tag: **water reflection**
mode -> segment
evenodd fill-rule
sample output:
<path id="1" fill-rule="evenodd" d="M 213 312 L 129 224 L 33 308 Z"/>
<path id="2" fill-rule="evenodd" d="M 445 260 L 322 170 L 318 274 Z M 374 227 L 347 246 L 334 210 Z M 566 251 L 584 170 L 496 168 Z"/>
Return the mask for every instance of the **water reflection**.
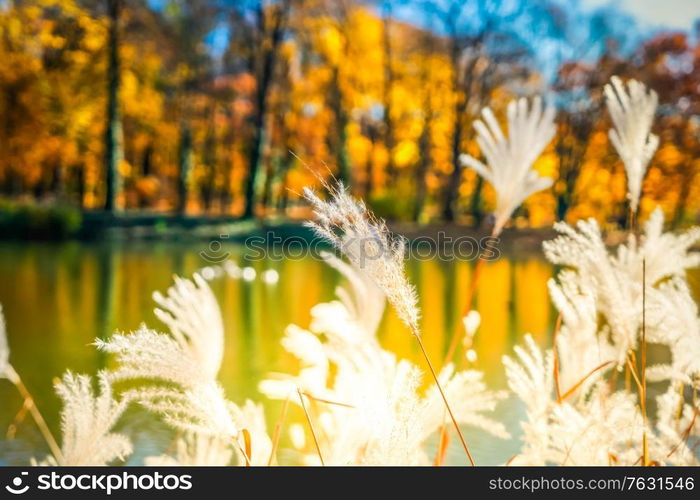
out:
<path id="1" fill-rule="evenodd" d="M 167 289 L 174 274 L 188 275 L 205 264 L 199 255 L 202 245 L 185 245 L 170 243 L 98 244 L 0 244 L 0 300 L 6 313 L 12 362 L 36 398 L 51 427 L 57 431 L 59 403 L 52 389 L 53 380 L 67 370 L 93 374 L 110 363 L 90 345 L 96 337 L 105 337 L 115 330 L 131 331 L 144 322 L 153 328 L 161 328 L 152 312 L 151 291 Z M 281 349 L 279 341 L 287 323 L 308 326 L 312 305 L 332 298 L 340 276 L 320 261 L 306 260 L 252 263 L 258 274 L 271 267 L 279 272 L 280 280 L 275 285 L 224 278 L 214 280 L 211 284 L 221 303 L 228 342 L 220 377 L 231 399 L 260 398 L 256 388 L 261 377 L 269 371 L 296 370 L 296 361 Z M 484 371 L 491 387 L 505 387 L 501 358 L 526 331 L 546 344 L 555 317 L 547 295 L 546 283 L 553 270 L 539 255 L 518 255 L 488 263 L 483 271 L 475 300 L 483 319 L 474 344 L 479 357 L 475 367 Z M 442 359 L 447 349 L 449 336 L 460 316 L 473 271 L 472 262 L 409 261 L 408 272 L 419 290 L 425 346 L 434 359 Z M 26 461 L 26 455 L 43 455 L 44 445 L 32 425 L 25 421 L 14 441 L 4 440 L 4 433 L 22 403 L 10 384 L 0 380 L 0 462 Z M 381 342 L 399 355 L 422 364 L 415 342 L 392 311 L 388 311 L 380 326 Z M 479 463 L 503 463 L 517 448 L 517 441 L 506 442 L 466 432 Z M 136 414 L 123 424 L 138 439 L 138 445 L 154 450 L 159 449 L 159 432 L 166 441 L 168 435 L 141 414 Z M 510 400 L 499 408 L 500 417 L 516 432 L 520 407 Z M 243 258 L 241 248 L 230 247 L 234 260 Z M 277 404 L 270 404 L 270 420 L 274 420 Z M 453 449 L 452 458 L 459 463 L 460 449 Z"/>

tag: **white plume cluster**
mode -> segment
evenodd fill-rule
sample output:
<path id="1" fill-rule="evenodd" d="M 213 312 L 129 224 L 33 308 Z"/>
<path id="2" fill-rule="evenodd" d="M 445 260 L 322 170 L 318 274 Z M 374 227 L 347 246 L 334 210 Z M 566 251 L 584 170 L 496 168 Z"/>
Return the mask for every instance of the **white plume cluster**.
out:
<path id="1" fill-rule="evenodd" d="M 663 232 L 663 213 L 658 208 L 646 224 L 644 236 L 639 244 L 633 235 L 626 244 L 620 245 L 615 253 L 608 252 L 596 220 L 580 221 L 574 228 L 564 223 L 554 224 L 560 236 L 543 244 L 546 257 L 554 264 L 564 266 L 572 270 L 561 276 L 569 294 L 578 294 L 589 299 L 575 299 L 574 303 L 594 301 L 588 305 L 589 322 L 597 322 L 595 312 L 600 313 L 605 320 L 604 338 L 609 336 L 616 353 L 615 361 L 623 362 L 629 350 L 637 348 L 642 319 L 643 269 L 645 264 L 647 294 L 651 297 L 659 291 L 658 284 L 668 278 L 684 278 L 686 269 L 696 266 L 700 261 L 700 256 L 689 252 L 690 247 L 700 239 L 700 228 L 694 228 L 681 235 Z M 555 288 L 553 296 L 558 305 L 564 305 L 560 297 L 565 294 Z M 572 318 L 571 307 L 565 307 L 566 313 Z"/>
<path id="2" fill-rule="evenodd" d="M 415 288 L 407 279 L 404 268 L 405 246 L 403 239 L 393 237 L 383 221 L 376 219 L 363 202 L 355 200 L 347 193 L 343 184 L 339 183 L 336 187 L 327 186 L 330 197 L 328 201 L 321 200 L 312 190 L 305 188 L 304 195 L 312 205 L 316 220 L 307 224 L 331 243 L 349 259 L 355 267 L 379 287 L 396 310 L 399 317 L 410 329 L 413 334 L 419 334 L 418 320 L 419 316 L 418 300 Z"/>
<path id="3" fill-rule="evenodd" d="M 477 142 L 486 160 L 486 165 L 469 154 L 461 154 L 460 159 L 462 164 L 468 166 L 492 185 L 497 197 L 494 233 L 498 234 L 517 207 L 533 193 L 546 189 L 552 185 L 553 179 L 540 176 L 538 172 L 531 167 L 554 136 L 556 129 L 554 120 L 555 112 L 552 106 L 543 110 L 541 98 L 535 97 L 531 104 L 524 98 L 510 102 L 507 108 L 508 136 L 504 135 L 491 109 L 487 107 L 482 110 L 482 120 L 475 120 L 474 125 L 477 132 Z"/>
<path id="4" fill-rule="evenodd" d="M 223 356 L 224 344 L 224 333 L 223 322 L 217 301 L 207 283 L 199 274 L 195 273 L 192 281 L 176 277 L 174 285 L 168 289 L 166 297 L 157 291 L 153 295 L 154 300 L 161 307 L 154 310 L 156 316 L 169 327 L 170 333 L 182 348 L 190 353 L 190 357 L 195 360 L 208 377 L 215 378 L 219 372 Z"/>
<path id="5" fill-rule="evenodd" d="M 106 465 L 116 460 L 122 460 L 133 452 L 130 439 L 125 435 L 112 432 L 113 428 L 129 403 L 130 397 L 126 395 L 119 399 L 114 399 L 111 385 L 105 372 L 98 373 L 99 393 L 94 393 L 91 376 L 77 375 L 67 372 L 56 386 L 56 391 L 63 403 L 61 414 L 62 446 L 61 445 L 62 457 L 57 465 L 68 466 L 95 466 Z"/>
<path id="6" fill-rule="evenodd" d="M 667 464 L 672 465 L 698 465 L 698 457 L 693 449 L 700 433 L 695 423 L 699 409 L 694 395 L 700 386 L 700 317 L 686 279 L 687 270 L 700 265 L 700 254 L 689 249 L 700 240 L 700 227 L 678 234 L 664 231 L 664 214 L 659 207 L 651 215 L 640 238 L 630 232 L 627 242 L 610 251 L 595 220 L 579 221 L 575 228 L 561 222 L 554 225 L 560 236 L 543 244 L 545 255 L 553 264 L 564 267 L 549 283 L 550 294 L 562 321 L 552 349 L 542 352 L 527 335 L 524 348 L 516 347 L 516 358 L 503 358 L 510 388 L 526 405 L 522 451 L 512 461 L 517 464 L 599 465 Z M 626 87 L 615 76 L 605 90 L 615 128 L 609 135 L 626 167 L 631 210 L 637 212 L 643 175 L 659 141 L 650 131 L 657 102 L 656 94 L 632 79 Z M 668 359 L 647 368 L 646 348 L 657 344 L 666 347 Z M 665 383 L 666 391 L 656 398 L 656 414 L 647 410 L 651 403 L 646 384 Z"/>
<path id="7" fill-rule="evenodd" d="M 444 408 L 442 400 L 434 383 L 422 396 L 420 390 L 421 372 L 417 366 L 381 348 L 375 334 L 377 319 L 385 300 L 382 291 L 368 283 L 361 270 L 344 264 L 333 256 L 326 256 L 328 262 L 343 273 L 349 284 L 348 288 L 338 290 L 342 301 L 320 304 L 313 309 L 310 331 L 292 325 L 287 329 L 283 343 L 284 348 L 298 358 L 302 366 L 298 374 L 272 374 L 260 384 L 260 391 L 274 399 L 288 399 L 298 403 L 297 388 L 311 400 L 314 418 L 323 438 L 320 444 L 325 464 L 346 465 L 393 464 L 414 465 L 430 463 L 425 451 L 425 440 L 444 424 Z M 438 377 L 460 423 L 474 426 L 502 438 L 509 437 L 503 425 L 488 417 L 485 413 L 493 410 L 505 394 L 486 390 L 481 373 L 474 371 L 456 371 L 449 364 Z M 314 450 L 305 448 L 312 439 L 297 437 L 306 463 L 317 464 L 320 460 Z M 375 307 L 362 308 L 370 300 Z"/>
<path id="8" fill-rule="evenodd" d="M 230 464 L 232 459 L 233 453 L 230 444 L 226 441 L 218 437 L 213 437 L 208 435 L 193 433 L 188 433 L 177 439 L 174 446 L 175 450 L 174 456 L 164 455 L 146 457 L 144 461 L 145 465 L 150 466 L 225 466 Z"/>
<path id="9" fill-rule="evenodd" d="M 648 91 L 645 85 L 633 79 L 628 81 L 626 85 L 617 76 L 613 76 L 610 83 L 605 86 L 606 103 L 613 122 L 614 128 L 609 131 L 610 140 L 623 161 L 628 181 L 628 195 L 632 211 L 637 212 L 642 186 L 642 182 L 648 165 L 658 146 L 659 138 L 650 132 L 658 103 L 658 95 L 652 90 Z"/>
<path id="10" fill-rule="evenodd" d="M 236 442 L 235 452 L 240 455 L 239 463 L 266 464 L 271 450 L 271 442 L 266 432 L 264 415 L 261 407 L 249 402 L 240 407 L 227 399 L 217 377 L 223 354 L 223 326 L 219 306 L 208 284 L 195 273 L 194 281 L 178 278 L 166 296 L 155 293 L 154 298 L 161 307 L 155 313 L 170 329 L 170 335 L 162 334 L 144 327 L 129 335 L 114 334 L 108 341 L 96 341 L 98 348 L 116 356 L 118 366 L 108 374 L 111 381 L 144 380 L 149 382 L 126 392 L 147 408 L 161 415 L 166 423 L 179 430 L 194 435 L 192 439 L 212 442 L 216 439 L 226 442 Z M 245 432 L 251 437 L 251 456 L 244 456 Z"/>
<path id="11" fill-rule="evenodd" d="M 554 348 L 543 353 L 530 338 L 526 337 L 526 348 L 516 348 L 516 359 L 504 357 L 510 389 L 526 404 L 523 451 L 514 459 L 519 464 L 602 465 L 632 465 L 642 463 L 642 435 L 647 437 L 649 463 L 684 465 L 698 464 L 698 457 L 689 449 L 688 440 L 699 434 L 692 415 L 698 410 L 683 396 L 685 387 L 691 392 L 700 388 L 700 321 L 696 305 L 686 281 L 686 270 L 699 264 L 700 256 L 689 248 L 700 239 L 700 229 L 694 228 L 680 235 L 663 231 L 663 214 L 659 209 L 650 217 L 639 243 L 633 235 L 614 251 L 608 251 L 597 223 L 593 220 L 578 222 L 576 229 L 560 222 L 555 227 L 562 235 L 544 245 L 545 254 L 552 263 L 566 267 L 549 283 L 550 295 L 561 316 L 561 325 Z M 616 380 L 626 370 L 628 378 L 645 376 L 648 383 L 661 382 L 668 385 L 667 393 L 657 398 L 657 415 L 644 417 L 639 398 L 647 396 L 645 390 L 630 383 L 622 390 Z M 661 344 L 671 353 L 668 362 L 651 366 L 645 371 L 640 369 L 639 351 L 643 335 L 648 345 Z"/>

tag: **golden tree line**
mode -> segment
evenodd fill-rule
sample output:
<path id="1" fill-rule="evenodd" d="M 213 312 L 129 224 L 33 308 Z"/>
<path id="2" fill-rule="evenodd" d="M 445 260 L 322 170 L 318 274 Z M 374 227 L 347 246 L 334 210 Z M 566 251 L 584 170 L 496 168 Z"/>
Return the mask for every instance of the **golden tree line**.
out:
<path id="1" fill-rule="evenodd" d="M 85 209 L 136 210 L 242 216 L 296 213 L 301 187 L 314 182 L 314 175 L 336 175 L 385 217 L 423 222 L 440 219 L 477 223 L 493 204 L 493 192 L 472 172 L 459 166 L 459 153 L 479 154 L 471 124 L 487 103 L 502 118 L 506 103 L 515 95 L 541 94 L 558 105 L 558 134 L 536 166 L 540 172 L 558 179 L 552 189 L 533 196 L 515 217 L 515 225 L 546 225 L 557 219 L 589 217 L 624 224 L 625 173 L 607 138 L 610 123 L 599 91 L 612 74 L 643 80 L 659 94 L 660 106 L 655 132 L 662 139 L 645 181 L 642 213 L 659 203 L 676 224 L 696 218 L 699 210 L 700 88 L 700 46 L 683 33 L 661 33 L 642 42 L 632 55 L 622 56 L 613 43 L 595 60 L 564 60 L 552 80 L 536 70 L 531 58 L 514 40 L 498 42 L 510 50 L 495 51 L 489 39 L 502 21 L 502 12 L 480 12 L 488 22 L 464 35 L 455 23 L 464 2 L 442 3 L 431 12 L 429 25 L 420 27 L 398 20 L 391 2 L 370 3 L 318 0 L 235 2 L 228 7 L 201 0 L 172 1 L 158 11 L 139 0 L 14 0 L 0 8 L 0 195 L 72 203 Z M 208 41 L 224 24 L 229 29 L 222 44 Z"/>

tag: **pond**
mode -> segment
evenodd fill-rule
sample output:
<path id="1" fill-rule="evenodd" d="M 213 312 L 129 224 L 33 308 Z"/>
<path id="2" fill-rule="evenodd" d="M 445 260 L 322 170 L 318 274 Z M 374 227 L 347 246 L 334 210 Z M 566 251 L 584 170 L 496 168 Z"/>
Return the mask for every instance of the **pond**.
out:
<path id="1" fill-rule="evenodd" d="M 174 274 L 186 276 L 208 264 L 200 255 L 207 243 L 94 243 L 74 242 L 60 243 L 0 243 L 0 300 L 6 316 L 12 363 L 25 382 L 54 432 L 58 435 L 60 403 L 53 391 L 53 382 L 67 370 L 92 375 L 112 362 L 91 345 L 95 338 L 109 336 L 114 330 L 129 332 L 145 322 L 149 327 L 165 330 L 153 313 L 152 291 L 166 291 Z M 239 403 L 248 397 L 265 403 L 270 429 L 280 412 L 280 404 L 267 401 L 257 390 L 257 384 L 269 371 L 297 371 L 297 362 L 281 348 L 280 341 L 286 325 L 293 323 L 307 328 L 313 305 L 334 298 L 334 288 L 342 282 L 339 274 L 324 263 L 309 257 L 295 260 L 266 260 L 244 263 L 244 247 L 229 245 L 220 250 L 230 252 L 231 261 L 256 268 L 258 278 L 268 268 L 280 274 L 276 284 L 257 278 L 251 281 L 223 276 L 209 281 L 221 304 L 226 332 L 226 351 L 220 378 L 229 398 Z M 506 388 L 501 358 L 529 331 L 540 344 L 549 346 L 556 314 L 548 298 L 547 281 L 552 275 L 552 267 L 538 254 L 507 255 L 485 265 L 475 300 L 483 321 L 474 341 L 478 357 L 473 366 L 485 372 L 487 382 L 491 388 Z M 409 275 L 419 291 L 425 345 L 433 359 L 440 360 L 448 349 L 449 337 L 462 310 L 475 263 L 462 261 L 415 260 L 408 262 Z M 0 464 L 24 464 L 32 457 L 42 459 L 48 451 L 30 419 L 23 420 L 12 440 L 5 436 L 22 404 L 12 384 L 0 379 Z M 495 414 L 515 437 L 507 442 L 465 427 L 465 436 L 478 464 L 503 463 L 518 450 L 522 407 L 513 399 L 502 402 Z M 129 461 L 137 464 L 145 455 L 166 451 L 173 436 L 143 409 L 128 412 L 119 427 L 133 438 L 137 452 Z M 382 346 L 423 366 L 417 345 L 392 311 L 385 313 L 379 333 Z M 464 459 L 458 443 L 452 441 L 447 462 L 462 464 Z"/>

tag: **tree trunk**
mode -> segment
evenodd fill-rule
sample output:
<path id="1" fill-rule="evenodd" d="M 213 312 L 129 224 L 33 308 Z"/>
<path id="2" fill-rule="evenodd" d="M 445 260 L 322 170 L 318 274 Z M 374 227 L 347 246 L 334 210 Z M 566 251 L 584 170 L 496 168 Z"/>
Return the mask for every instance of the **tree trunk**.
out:
<path id="1" fill-rule="evenodd" d="M 257 79 L 255 114 L 253 120 L 253 130 L 252 147 L 249 159 L 248 172 L 245 187 L 245 202 L 243 218 L 252 218 L 255 214 L 255 209 L 257 201 L 257 185 L 263 154 L 263 149 L 267 132 L 265 116 L 267 111 L 268 95 L 274 71 L 278 47 L 284 33 L 290 5 L 289 0 L 285 0 L 277 9 L 276 21 L 270 36 L 269 48 L 263 48 L 262 61 L 260 72 Z M 264 39 L 265 29 L 265 24 L 264 20 L 265 14 L 261 5 L 258 13 L 259 21 L 259 27 Z"/>
<path id="2" fill-rule="evenodd" d="M 122 0 L 108 0 L 108 13 L 110 21 L 108 39 L 108 72 L 107 119 L 105 137 L 105 153 L 106 187 L 105 210 L 112 212 L 118 210 L 117 202 L 121 187 L 121 181 L 119 173 L 119 165 L 122 158 L 122 128 L 119 107 L 120 79 L 119 36 L 119 23 Z"/>
<path id="3" fill-rule="evenodd" d="M 388 2 L 385 6 L 386 12 L 383 18 L 383 37 L 384 59 L 384 86 L 383 90 L 384 124 L 384 138 L 387 151 L 387 177 L 392 178 L 395 173 L 395 166 L 393 152 L 395 147 L 394 126 L 392 116 L 392 105 L 391 92 L 394 79 L 394 75 L 392 65 L 392 52 L 390 36 L 391 16 L 391 8 Z"/>
<path id="4" fill-rule="evenodd" d="M 463 116 L 466 106 L 467 97 L 462 89 L 459 64 L 460 50 L 456 36 L 453 36 L 450 53 L 452 65 L 454 69 L 453 84 L 453 88 L 456 95 L 454 107 L 454 121 L 453 134 L 451 144 L 451 155 L 452 171 L 449 176 L 446 188 L 442 217 L 447 221 L 451 222 L 455 220 L 456 212 L 456 202 L 458 198 L 462 174 L 462 168 L 459 160 L 461 140 L 463 129 Z"/>
<path id="5" fill-rule="evenodd" d="M 689 197 L 691 184 L 694 178 L 694 173 L 691 166 L 686 164 L 682 170 L 689 173 L 684 176 L 680 184 L 680 191 L 678 201 L 676 205 L 674 213 L 673 226 L 674 228 L 678 228 L 682 223 L 685 217 L 687 202 Z"/>
<path id="6" fill-rule="evenodd" d="M 178 173 L 178 200 L 177 213 L 185 216 L 188 196 L 189 177 L 191 169 L 192 145 L 192 139 L 191 130 L 188 124 L 183 123 L 181 127 L 178 157 L 179 166 Z"/>
<path id="7" fill-rule="evenodd" d="M 461 104 L 457 103 L 455 107 L 456 115 L 454 125 L 454 129 L 451 147 L 451 155 L 452 171 L 449 176 L 445 196 L 443 210 L 443 217 L 446 221 L 451 222 L 455 220 L 456 210 L 455 206 L 459 193 L 459 187 L 461 182 L 462 170 L 459 160 L 461 139 L 462 133 Z"/>
<path id="8" fill-rule="evenodd" d="M 431 160 L 430 154 L 431 150 L 431 132 L 432 110 L 430 104 L 426 105 L 426 117 L 419 141 L 421 154 L 419 162 L 416 170 L 415 185 L 416 191 L 415 196 L 415 200 L 412 219 L 417 222 L 419 221 L 424 208 L 425 200 L 427 194 L 426 177 L 430 164 Z M 429 103 L 430 97 L 428 95 L 426 99 Z"/>
<path id="9" fill-rule="evenodd" d="M 336 161 L 338 172 L 338 179 L 348 187 L 352 186 L 352 175 L 347 147 L 347 128 L 349 120 L 342 101 L 342 94 L 339 82 L 339 69 L 336 65 L 333 70 L 330 93 L 330 106 L 334 114 L 336 126 L 336 140 L 334 146 Z"/>

